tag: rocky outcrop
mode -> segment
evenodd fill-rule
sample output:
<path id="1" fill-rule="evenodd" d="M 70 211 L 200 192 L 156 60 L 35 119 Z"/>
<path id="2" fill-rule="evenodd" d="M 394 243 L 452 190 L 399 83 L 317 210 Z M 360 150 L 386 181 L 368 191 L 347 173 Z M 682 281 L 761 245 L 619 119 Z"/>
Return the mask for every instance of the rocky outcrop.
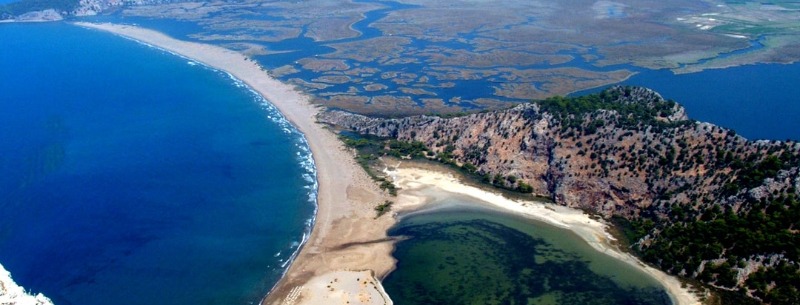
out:
<path id="1" fill-rule="evenodd" d="M 63 16 L 59 12 L 54 9 L 48 9 L 46 10 L 29 12 L 21 15 L 16 18 L 16 21 L 23 22 L 43 22 L 56 21 L 63 20 Z"/>
<path id="2" fill-rule="evenodd" d="M 34 305 L 51 305 L 53 304 L 51 300 L 40 293 L 35 295 L 27 293 L 24 288 L 16 284 L 11 277 L 11 274 L 0 264 L 0 304 Z"/>
<path id="3" fill-rule="evenodd" d="M 616 215 L 633 216 L 654 205 L 666 208 L 673 204 L 687 205 L 697 202 L 714 202 L 740 207 L 743 197 L 720 190 L 725 184 L 737 184 L 733 160 L 760 161 L 769 155 L 798 154 L 800 144 L 774 141 L 749 141 L 730 130 L 709 124 L 689 121 L 682 106 L 664 100 L 656 93 L 646 88 L 636 88 L 627 94 L 621 86 L 610 92 L 618 95 L 617 103 L 637 103 L 653 107 L 654 103 L 672 105 L 668 113 L 653 119 L 655 123 L 621 123 L 625 118 L 617 111 L 600 109 L 572 118 L 572 126 L 565 126 L 565 120 L 543 110 L 538 103 L 523 104 L 506 110 L 487 112 L 452 118 L 421 116 L 393 119 L 372 118 L 340 111 L 331 111 L 321 115 L 320 120 L 365 134 L 421 142 L 435 152 L 442 152 L 449 147 L 458 162 L 474 164 L 481 173 L 511 175 L 532 186 L 535 194 L 551 197 L 558 204 L 595 211 L 607 216 Z M 798 182 L 797 168 L 780 170 L 779 175 L 754 188 L 738 193 L 750 192 L 759 199 L 762 193 L 787 189 Z"/>
<path id="4" fill-rule="evenodd" d="M 572 99 L 556 98 L 519 105 L 509 109 L 450 118 L 419 116 L 396 119 L 372 118 L 340 111 L 330 111 L 322 114 L 318 120 L 364 134 L 422 143 L 437 156 L 445 154 L 459 165 L 471 164 L 486 180 L 510 189 L 529 184 L 535 194 L 551 198 L 555 203 L 599 213 L 608 218 L 618 216 L 630 220 L 638 233 L 633 235 L 636 248 L 645 259 L 672 273 L 698 278 L 710 284 L 729 289 L 740 288 L 755 297 L 763 296 L 771 288 L 743 288 L 748 275 L 765 270 L 757 268 L 764 257 L 777 257 L 793 271 L 798 265 L 796 245 L 800 223 L 796 224 L 797 200 L 800 194 L 800 143 L 792 141 L 749 141 L 730 130 L 710 124 L 689 120 L 683 107 L 646 88 L 615 87 L 600 94 Z M 697 240 L 711 245 L 691 245 L 691 241 L 671 242 L 681 234 L 696 234 L 705 230 L 731 230 L 735 223 L 782 232 L 776 236 L 754 237 L 738 231 L 717 242 L 714 236 L 699 236 Z M 760 247 L 759 243 L 782 238 L 789 238 L 787 242 L 772 242 L 774 246 Z M 737 243 L 736 238 L 749 240 Z M 747 283 L 755 287 L 762 284 Z"/>
<path id="5" fill-rule="evenodd" d="M 79 0 L 53 1 L 21 0 L 5 6 L 0 5 L 0 20 L 6 21 L 27 22 L 42 22 L 59 21 L 69 17 L 92 16 L 120 7 L 127 5 L 132 5 L 143 3 L 143 1 L 138 2 L 118 0 Z M 153 1 L 147 1 L 148 4 Z"/>

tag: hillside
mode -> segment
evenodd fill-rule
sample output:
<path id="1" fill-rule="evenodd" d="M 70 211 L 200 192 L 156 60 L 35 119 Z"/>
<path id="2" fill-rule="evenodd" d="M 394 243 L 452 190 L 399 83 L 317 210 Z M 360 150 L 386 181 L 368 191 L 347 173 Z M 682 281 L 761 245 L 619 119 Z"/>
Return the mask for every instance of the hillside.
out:
<path id="1" fill-rule="evenodd" d="M 800 142 L 750 141 L 725 128 L 690 120 L 681 106 L 646 88 L 615 87 L 598 94 L 575 98 L 558 97 L 516 106 L 509 109 L 449 118 L 419 116 L 396 119 L 372 118 L 340 111 L 330 111 L 319 117 L 321 121 L 361 133 L 400 141 L 418 147 L 416 155 L 453 164 L 482 177 L 483 181 L 497 186 L 548 197 L 559 204 L 595 212 L 621 225 L 632 244 L 632 249 L 646 261 L 670 273 L 694 279 L 734 293 L 742 302 L 751 299 L 773 304 L 800 304 L 799 238 L 800 218 Z"/>
<path id="2" fill-rule="evenodd" d="M 22 15 L 29 12 L 42 11 L 52 9 L 58 12 L 66 12 L 71 11 L 78 7 L 79 3 L 79 0 L 21 0 L 2 5 L 0 5 L 0 12 L 8 13 L 8 17 Z"/>
<path id="3" fill-rule="evenodd" d="M 54 21 L 61 20 L 66 17 L 77 16 L 92 16 L 116 7 L 120 7 L 129 3 L 155 3 L 149 0 L 136 2 L 117 0 L 19 0 L 5 4 L 0 4 L 0 20 L 11 19 L 19 21 Z"/>

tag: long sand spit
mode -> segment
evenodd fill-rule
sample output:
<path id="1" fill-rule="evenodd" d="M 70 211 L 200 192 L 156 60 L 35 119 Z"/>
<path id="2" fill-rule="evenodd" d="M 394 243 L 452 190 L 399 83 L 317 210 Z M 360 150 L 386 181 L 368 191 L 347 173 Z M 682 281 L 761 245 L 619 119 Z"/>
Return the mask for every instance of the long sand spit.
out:
<path id="1" fill-rule="evenodd" d="M 386 237 L 386 231 L 394 222 L 387 216 L 376 220 L 373 206 L 384 201 L 383 194 L 355 161 L 351 152 L 346 149 L 333 133 L 316 123 L 316 115 L 320 110 L 311 104 L 309 97 L 290 86 L 274 79 L 256 63 L 238 52 L 211 45 L 177 40 L 159 32 L 130 25 L 79 22 L 75 25 L 109 32 L 174 53 L 227 73 L 246 84 L 275 106 L 305 137 L 311 150 L 317 171 L 318 191 L 316 220 L 310 236 L 283 277 L 261 304 L 310 304 L 313 295 L 326 295 L 332 292 L 327 290 L 311 289 L 320 285 L 308 285 L 312 278 L 318 278 L 335 273 L 337 281 L 363 279 L 366 270 L 384 297 L 360 298 L 351 299 L 347 296 L 358 296 L 360 286 L 348 285 L 342 287 L 356 290 L 343 293 L 337 292 L 342 303 L 359 304 L 391 304 L 377 279 L 386 275 L 393 267 L 395 262 L 391 255 L 392 244 Z"/>
<path id="2" fill-rule="evenodd" d="M 395 217 L 385 216 L 376 219 L 373 207 L 387 199 L 394 200 L 399 211 L 408 211 L 422 207 L 434 199 L 418 191 L 424 188 L 434 188 L 442 194 L 459 194 L 469 196 L 491 205 L 574 231 L 598 250 L 638 267 L 651 275 L 662 283 L 677 305 L 699 304 L 697 296 L 682 286 L 677 279 L 645 265 L 634 257 L 620 251 L 609 242 L 614 239 L 606 232 L 607 225 L 592 218 L 580 211 L 552 205 L 511 200 L 490 191 L 466 185 L 453 176 L 442 171 L 407 167 L 398 167 L 389 172 L 402 189 L 398 198 L 389 199 L 354 161 L 353 152 L 343 146 L 335 134 L 316 122 L 316 116 L 320 109 L 310 103 L 310 98 L 292 86 L 274 79 L 259 65 L 240 53 L 213 45 L 177 40 L 159 32 L 130 25 L 79 22 L 75 25 L 109 32 L 177 54 L 230 74 L 260 94 L 271 103 L 305 136 L 313 155 L 317 171 L 318 191 L 318 209 L 312 233 L 283 277 L 261 303 L 267 305 L 337 304 L 393 304 L 378 281 L 394 269 L 395 261 L 391 254 L 394 242 L 386 236 L 387 230 L 396 223 Z"/>

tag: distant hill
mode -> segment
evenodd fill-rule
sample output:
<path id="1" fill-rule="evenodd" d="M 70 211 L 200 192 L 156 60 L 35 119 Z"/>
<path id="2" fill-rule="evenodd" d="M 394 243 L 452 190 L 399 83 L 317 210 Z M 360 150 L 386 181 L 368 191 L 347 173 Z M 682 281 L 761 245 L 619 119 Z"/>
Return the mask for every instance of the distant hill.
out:
<path id="1" fill-rule="evenodd" d="M 340 111 L 323 113 L 319 120 L 362 133 L 393 140 L 381 147 L 413 147 L 412 155 L 453 164 L 494 186 L 550 197 L 555 203 L 598 213 L 618 224 L 632 244 L 631 249 L 644 260 L 669 273 L 697 280 L 725 291 L 723 304 L 763 302 L 770 304 L 800 304 L 800 142 L 750 141 L 730 130 L 710 124 L 689 120 L 683 107 L 646 88 L 615 87 L 597 94 L 573 98 L 557 97 L 516 106 L 510 109 L 453 117 L 419 116 L 396 119 L 372 118 Z"/>
<path id="2" fill-rule="evenodd" d="M 29 12 L 40 11 L 50 9 L 54 9 L 59 12 L 70 12 L 75 10 L 79 5 L 80 0 L 21 0 L 19 1 L 13 2 L 0 6 L 0 11 L 12 16 L 18 16 Z"/>
<path id="3" fill-rule="evenodd" d="M 1 5 L 0 6 L 0 20 L 7 19 L 15 19 L 19 21 L 49 21 L 60 20 L 72 16 L 87 16 L 96 15 L 110 10 L 111 9 L 134 3 L 133 1 L 119 0 L 21 0 Z M 151 4 L 157 1 L 164 4 L 168 1 L 150 0 L 135 1 L 136 4 Z"/>

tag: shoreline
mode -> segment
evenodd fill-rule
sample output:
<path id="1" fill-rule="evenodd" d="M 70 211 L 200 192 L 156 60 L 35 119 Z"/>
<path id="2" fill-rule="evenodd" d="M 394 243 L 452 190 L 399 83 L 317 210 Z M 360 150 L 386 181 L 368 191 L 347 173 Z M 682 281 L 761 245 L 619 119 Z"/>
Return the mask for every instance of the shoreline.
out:
<path id="1" fill-rule="evenodd" d="M 644 264 L 631 255 L 620 251 L 610 244 L 613 238 L 606 230 L 607 224 L 592 219 L 581 211 L 555 205 L 519 201 L 508 199 L 499 194 L 465 184 L 450 174 L 438 170 L 397 168 L 389 171 L 402 189 L 397 198 L 389 198 L 355 161 L 351 151 L 342 144 L 335 134 L 316 122 L 316 116 L 321 108 L 310 103 L 310 98 L 291 85 L 285 84 L 271 77 L 261 66 L 240 53 L 217 46 L 178 40 L 156 31 L 127 25 L 77 22 L 76 26 L 109 32 L 174 54 L 226 73 L 245 84 L 278 110 L 305 138 L 312 155 L 317 175 L 317 206 L 311 231 L 307 239 L 297 250 L 295 257 L 281 278 L 262 300 L 260 304 L 315 304 L 337 302 L 353 304 L 393 304 L 378 281 L 394 269 L 395 261 L 391 254 L 395 243 L 387 235 L 387 231 L 399 220 L 389 214 L 375 219 L 374 206 L 386 200 L 396 201 L 394 214 L 423 207 L 434 199 L 418 193 L 421 188 L 436 188 L 449 193 L 465 195 L 510 212 L 571 230 L 589 243 L 593 248 L 640 268 L 661 283 L 675 303 L 680 305 L 699 304 L 697 296 L 681 286 L 677 279 Z"/>
<path id="2" fill-rule="evenodd" d="M 393 268 L 395 262 L 391 255 L 392 244 L 386 237 L 386 231 L 394 222 L 390 217 L 375 218 L 373 206 L 388 199 L 355 161 L 351 153 L 334 134 L 315 121 L 320 108 L 310 103 L 310 98 L 292 86 L 272 78 L 261 66 L 240 53 L 213 45 L 177 40 L 159 32 L 135 26 L 117 24 L 76 22 L 77 26 L 107 32 L 151 46 L 226 73 L 245 84 L 277 109 L 293 127 L 303 134 L 313 157 L 317 175 L 317 207 L 310 235 L 297 251 L 294 259 L 284 273 L 282 277 L 262 300 L 260 304 L 310 304 L 315 298 L 348 300 L 352 304 L 392 304 L 378 281 Z M 329 291 L 322 281 L 333 275 L 335 280 L 358 282 L 364 280 L 363 285 L 344 285 L 339 291 Z"/>
<path id="3" fill-rule="evenodd" d="M 53 305 L 52 300 L 40 293 L 35 294 L 27 290 L 14 281 L 10 272 L 6 270 L 4 266 L 0 263 L 0 304 L 38 305 Z"/>
<path id="4" fill-rule="evenodd" d="M 422 194 L 425 190 L 449 194 L 456 194 L 471 198 L 490 208 L 538 221 L 573 232 L 586 242 L 597 251 L 630 265 L 647 274 L 660 284 L 667 293 L 674 304 L 679 305 L 692 305 L 701 304 L 700 298 L 693 292 L 683 286 L 679 279 L 647 265 L 631 254 L 621 250 L 612 243 L 615 239 L 607 230 L 609 226 L 606 222 L 597 220 L 582 211 L 554 204 L 549 204 L 528 200 L 510 199 L 497 192 L 466 184 L 451 172 L 419 167 L 413 165 L 406 167 L 401 163 L 392 169 L 386 171 L 403 191 L 400 196 L 408 202 L 417 202 L 417 204 L 403 205 L 403 212 L 413 213 L 423 208 L 432 200 L 429 195 Z"/>

